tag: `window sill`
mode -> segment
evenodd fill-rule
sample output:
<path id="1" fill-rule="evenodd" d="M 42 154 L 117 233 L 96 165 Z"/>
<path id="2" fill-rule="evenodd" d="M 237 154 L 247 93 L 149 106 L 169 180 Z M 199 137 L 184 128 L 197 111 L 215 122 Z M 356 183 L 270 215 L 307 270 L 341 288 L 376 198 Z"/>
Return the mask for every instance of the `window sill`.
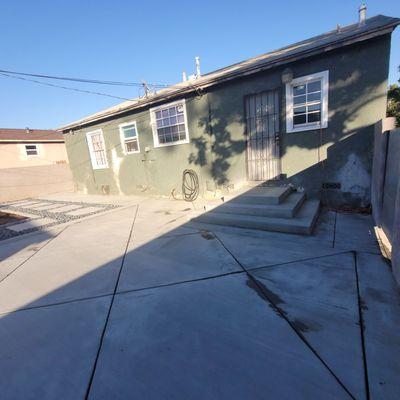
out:
<path id="1" fill-rule="evenodd" d="M 287 130 L 286 133 L 294 133 L 307 131 L 314 130 L 325 129 L 327 128 L 327 124 L 324 124 L 320 125 L 308 125 L 300 126 L 293 128 Z"/>
<path id="2" fill-rule="evenodd" d="M 186 144 L 190 143 L 190 140 L 183 140 L 185 141 L 180 141 L 169 143 L 162 143 L 160 144 L 158 143 L 154 145 L 154 148 L 158 148 L 172 146 Z"/>

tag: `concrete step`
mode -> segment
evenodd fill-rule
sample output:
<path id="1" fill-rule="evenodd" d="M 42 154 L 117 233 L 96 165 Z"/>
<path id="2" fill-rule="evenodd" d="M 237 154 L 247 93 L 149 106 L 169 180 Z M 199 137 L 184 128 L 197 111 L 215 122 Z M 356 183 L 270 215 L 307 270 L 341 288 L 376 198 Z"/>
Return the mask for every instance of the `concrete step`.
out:
<path id="1" fill-rule="evenodd" d="M 287 218 L 265 217 L 250 215 L 221 213 L 213 211 L 207 212 L 193 219 L 194 222 L 231 226 L 249 229 L 253 229 L 289 233 L 308 235 L 312 233 L 315 224 L 318 216 L 320 205 L 320 200 L 306 200 L 298 212 L 295 218 Z"/>
<path id="2" fill-rule="evenodd" d="M 276 205 L 282 203 L 285 198 L 292 192 L 292 188 L 287 186 L 288 187 L 247 187 L 243 188 L 240 192 L 236 193 L 232 196 L 226 196 L 226 200 L 234 203 L 251 204 L 259 204 L 263 205 L 270 204 L 270 205 L 274 204 Z"/>
<path id="3" fill-rule="evenodd" d="M 281 218 L 293 218 L 304 202 L 306 198 L 305 193 L 295 192 L 291 192 L 281 204 L 251 204 L 239 202 L 238 198 L 236 202 L 229 201 L 221 204 L 212 209 L 212 211 L 217 213 L 250 215 L 259 216 Z"/>

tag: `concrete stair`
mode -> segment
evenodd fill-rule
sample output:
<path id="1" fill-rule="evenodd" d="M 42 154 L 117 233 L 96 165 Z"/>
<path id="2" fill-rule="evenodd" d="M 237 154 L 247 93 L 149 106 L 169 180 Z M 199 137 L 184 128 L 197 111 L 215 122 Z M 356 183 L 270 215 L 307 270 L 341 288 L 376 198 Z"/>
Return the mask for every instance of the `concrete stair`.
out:
<path id="1" fill-rule="evenodd" d="M 244 228 L 289 233 L 303 234 L 307 235 L 311 234 L 315 225 L 319 212 L 320 204 L 319 200 L 307 200 L 305 193 L 297 192 L 289 187 L 251 187 L 238 193 L 234 196 L 226 197 L 225 202 L 221 204 L 209 209 L 204 213 L 193 219 L 193 221 L 202 223 L 222 225 Z"/>

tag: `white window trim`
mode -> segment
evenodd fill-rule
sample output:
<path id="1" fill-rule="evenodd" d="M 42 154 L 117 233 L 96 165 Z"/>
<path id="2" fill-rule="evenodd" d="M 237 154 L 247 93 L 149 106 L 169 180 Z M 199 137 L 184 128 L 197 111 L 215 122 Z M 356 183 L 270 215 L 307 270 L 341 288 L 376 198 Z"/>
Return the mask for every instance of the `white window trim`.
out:
<path id="1" fill-rule="evenodd" d="M 286 132 L 288 133 L 299 132 L 323 128 L 327 128 L 328 124 L 328 102 L 329 80 L 329 71 L 328 70 L 312 74 L 294 79 L 289 83 L 286 84 Z M 293 86 L 303 83 L 308 83 L 315 80 L 321 80 L 321 121 L 316 123 L 307 123 L 300 126 L 293 127 Z"/>
<path id="2" fill-rule="evenodd" d="M 119 124 L 119 128 L 121 144 L 122 145 L 123 153 L 126 155 L 140 153 L 139 133 L 138 133 L 136 121 L 131 121 L 125 123 Z M 129 142 L 130 139 L 125 139 L 123 128 L 127 126 L 132 126 L 130 125 L 134 125 L 136 133 L 136 138 L 138 146 L 138 150 L 136 151 L 132 151 L 128 152 L 126 149 L 126 140 Z"/>
<path id="3" fill-rule="evenodd" d="M 93 170 L 100 169 L 104 169 L 108 168 L 108 164 L 107 153 L 104 140 L 103 132 L 101 128 L 96 130 L 92 131 L 86 133 L 86 137 L 91 160 L 92 168 Z M 101 139 L 103 146 L 105 155 L 105 159 L 106 163 L 103 165 L 98 166 L 96 160 L 95 156 L 92 142 L 90 138 L 92 136 L 99 133 L 101 134 Z"/>
<path id="4" fill-rule="evenodd" d="M 39 145 L 36 143 L 30 143 L 28 144 L 24 144 L 25 155 L 28 157 L 39 157 L 40 152 L 39 149 Z M 37 154 L 28 154 L 27 151 L 28 151 L 26 147 L 27 146 L 35 146 L 36 148 L 36 150 Z"/>
<path id="5" fill-rule="evenodd" d="M 178 145 L 182 144 L 186 144 L 190 142 L 189 132 L 187 119 L 187 115 L 186 104 L 185 99 L 184 99 L 173 102 L 164 104 L 160 106 L 156 107 L 150 109 L 150 123 L 152 128 L 154 148 Z M 171 143 L 159 143 L 156 122 L 155 114 L 158 110 L 167 108 L 179 104 L 183 105 L 184 111 L 184 120 L 186 136 L 186 139 L 178 141 Z"/>

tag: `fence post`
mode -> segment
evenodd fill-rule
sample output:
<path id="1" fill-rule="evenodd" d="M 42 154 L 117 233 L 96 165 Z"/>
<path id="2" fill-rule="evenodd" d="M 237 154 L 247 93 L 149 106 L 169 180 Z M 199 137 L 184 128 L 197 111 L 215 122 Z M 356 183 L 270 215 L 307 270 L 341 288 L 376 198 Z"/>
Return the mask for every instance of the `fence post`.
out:
<path id="1" fill-rule="evenodd" d="M 374 141 L 373 164 L 372 171 L 371 194 L 372 211 L 374 220 L 377 226 L 381 226 L 381 213 L 383 201 L 384 184 L 386 165 L 386 157 L 388 140 L 387 127 L 387 123 L 386 119 L 376 122 L 374 129 Z"/>
<path id="2" fill-rule="evenodd" d="M 392 267 L 393 273 L 398 284 L 400 287 L 400 178 L 397 185 L 396 205 L 395 208 L 395 217 L 393 226 L 394 230 L 393 234 L 392 251 Z"/>

